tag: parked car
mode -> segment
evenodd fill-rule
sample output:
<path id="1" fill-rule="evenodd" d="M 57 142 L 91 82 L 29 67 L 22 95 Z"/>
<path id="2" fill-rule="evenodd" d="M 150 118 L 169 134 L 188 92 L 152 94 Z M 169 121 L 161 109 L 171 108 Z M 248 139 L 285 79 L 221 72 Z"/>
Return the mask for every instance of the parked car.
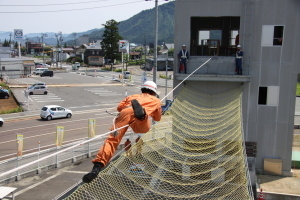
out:
<path id="1" fill-rule="evenodd" d="M 0 90 L 1 90 L 8 93 L 9 94 L 10 93 L 9 90 L 2 88 L 2 86 L 0 86 Z"/>
<path id="2" fill-rule="evenodd" d="M 50 120 L 57 118 L 71 118 L 72 116 L 72 111 L 63 107 L 56 105 L 47 105 L 42 108 L 41 111 L 40 115 L 41 119 Z"/>
<path id="3" fill-rule="evenodd" d="M 0 119 L 0 127 L 2 127 L 4 123 L 4 121 L 1 117 Z"/>
<path id="4" fill-rule="evenodd" d="M 26 92 L 30 95 L 39 94 L 43 94 L 47 95 L 48 94 L 48 90 L 47 86 L 39 85 L 35 86 L 34 86 L 27 89 Z"/>
<path id="5" fill-rule="evenodd" d="M 35 63 L 35 67 L 36 66 L 42 65 L 42 63 Z"/>
<path id="6" fill-rule="evenodd" d="M 48 76 L 53 77 L 53 71 L 47 70 L 48 71 L 43 71 L 40 75 L 41 77 Z"/>
<path id="7" fill-rule="evenodd" d="M 49 69 L 47 68 L 36 68 L 36 70 L 32 72 L 34 76 L 35 75 L 40 75 L 43 71 L 47 71 Z"/>
<path id="8" fill-rule="evenodd" d="M 2 90 L 0 90 L 0 98 L 8 99 L 10 97 L 9 93 Z"/>
<path id="9" fill-rule="evenodd" d="M 132 74 L 128 71 L 123 71 L 123 75 L 124 79 L 130 79 L 131 75 Z M 119 76 L 120 80 L 122 78 L 122 74 L 120 74 Z"/>
<path id="10" fill-rule="evenodd" d="M 39 82 L 35 83 L 32 85 L 28 87 L 28 89 L 33 87 L 36 86 L 46 86 L 46 84 L 42 82 Z"/>

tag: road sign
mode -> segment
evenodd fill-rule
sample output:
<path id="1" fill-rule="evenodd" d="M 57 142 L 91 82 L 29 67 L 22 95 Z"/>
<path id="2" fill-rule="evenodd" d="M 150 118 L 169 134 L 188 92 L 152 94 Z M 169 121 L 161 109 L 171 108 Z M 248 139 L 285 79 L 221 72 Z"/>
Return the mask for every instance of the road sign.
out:
<path id="1" fill-rule="evenodd" d="M 14 39 L 17 40 L 23 40 L 23 29 L 14 29 Z"/>
<path id="2" fill-rule="evenodd" d="M 119 52 L 128 53 L 129 51 L 129 42 L 126 40 L 119 40 Z"/>
<path id="3" fill-rule="evenodd" d="M 142 84 L 147 81 L 147 72 L 143 71 L 145 72 L 142 72 L 141 77 Z"/>

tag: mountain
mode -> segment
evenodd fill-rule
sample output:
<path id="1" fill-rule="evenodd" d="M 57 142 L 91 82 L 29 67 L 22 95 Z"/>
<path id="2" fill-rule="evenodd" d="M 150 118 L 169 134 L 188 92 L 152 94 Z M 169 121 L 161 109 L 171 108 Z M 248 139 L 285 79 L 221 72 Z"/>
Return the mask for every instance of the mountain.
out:
<path id="1" fill-rule="evenodd" d="M 132 43 L 144 44 L 145 43 L 154 43 L 154 39 L 155 15 L 154 17 L 155 8 L 151 9 L 145 10 L 141 12 L 126 20 L 120 22 L 119 26 L 119 34 L 124 38 L 122 39 L 128 40 Z M 174 37 L 174 12 L 175 3 L 174 1 L 158 6 L 158 44 L 161 44 L 162 42 L 169 43 L 173 43 Z M 103 28 L 95 31 L 89 34 L 90 38 L 101 38 L 105 29 Z"/>
<path id="2" fill-rule="evenodd" d="M 119 33 L 123 38 L 125 40 L 129 40 L 130 43 L 134 43 L 143 44 L 146 42 L 147 44 L 154 43 L 154 36 L 155 18 L 154 14 L 155 12 L 155 8 L 152 9 L 144 10 L 128 19 L 120 22 L 119 26 Z M 173 43 L 174 33 L 174 13 L 175 1 L 171 1 L 171 2 L 158 6 L 158 44 L 162 44 L 162 42 L 169 43 Z M 105 28 L 96 28 L 83 32 L 76 32 L 76 38 L 83 35 L 89 35 L 90 38 L 96 40 L 101 39 Z M 48 45 L 57 45 L 57 39 L 54 32 L 48 32 L 46 37 L 44 38 L 44 42 Z M 8 40 L 10 39 L 10 33 L 12 41 L 14 39 L 12 31 L 8 32 L 4 31 L 0 31 L 0 43 L 4 42 L 5 39 Z M 30 33 L 25 35 L 30 41 L 35 42 L 39 42 L 42 33 Z M 73 33 L 69 34 L 63 34 L 63 43 L 72 44 L 74 43 L 74 38 Z"/>

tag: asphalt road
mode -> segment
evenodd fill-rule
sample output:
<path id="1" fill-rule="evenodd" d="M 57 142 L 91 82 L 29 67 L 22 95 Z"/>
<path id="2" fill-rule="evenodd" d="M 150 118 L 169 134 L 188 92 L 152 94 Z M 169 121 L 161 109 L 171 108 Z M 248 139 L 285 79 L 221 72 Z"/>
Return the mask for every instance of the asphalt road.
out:
<path id="1" fill-rule="evenodd" d="M 65 130 L 65 142 L 76 140 L 87 136 L 88 128 L 88 118 L 96 119 L 96 126 L 97 134 L 101 134 L 107 132 L 112 122 L 113 116 L 106 113 L 106 111 L 116 113 L 116 105 L 127 95 L 135 94 L 140 92 L 140 75 L 133 75 L 132 81 L 126 80 L 123 85 L 119 80 L 111 80 L 113 76 L 120 74 L 115 72 L 99 71 L 95 73 L 98 75 L 92 76 L 82 75 L 82 72 L 56 73 L 54 77 L 44 77 L 34 76 L 27 78 L 10 79 L 10 85 L 15 96 L 22 106 L 27 111 L 20 113 L 1 115 L 5 122 L 4 126 L 1 127 L 0 138 L 0 160 L 4 160 L 16 155 L 16 134 L 20 134 L 24 135 L 24 151 L 29 152 L 29 150 L 37 148 L 40 141 L 41 148 L 49 148 L 55 144 L 56 126 L 64 126 Z M 71 109 L 73 113 L 72 119 L 57 119 L 50 121 L 43 121 L 39 116 L 41 108 L 46 105 L 59 105 Z M 35 82 L 44 82 L 48 85 L 49 93 L 46 95 L 30 95 L 27 100 L 25 96 L 24 89 Z M 159 87 L 158 92 L 162 98 L 165 92 L 165 87 Z M 156 80 L 162 84 L 166 81 L 165 80 Z M 168 92 L 172 90 L 172 88 L 168 88 Z"/>

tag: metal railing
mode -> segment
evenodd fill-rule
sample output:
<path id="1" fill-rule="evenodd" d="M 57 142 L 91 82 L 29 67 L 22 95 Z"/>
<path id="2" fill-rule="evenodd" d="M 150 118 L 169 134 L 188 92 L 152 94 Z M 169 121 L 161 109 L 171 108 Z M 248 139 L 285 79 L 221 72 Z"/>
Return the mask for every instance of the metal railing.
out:
<path id="1" fill-rule="evenodd" d="M 21 157 L 17 157 L 13 158 L 0 162 L 0 175 L 8 171 L 19 167 L 20 166 L 29 165 L 6 175 L 0 177 L 0 185 L 6 182 L 10 182 L 12 180 L 18 180 L 22 177 L 25 177 L 45 171 L 49 169 L 56 168 L 66 163 L 71 163 L 76 162 L 77 159 L 81 159 L 89 157 L 94 154 L 99 150 L 99 146 L 101 146 L 105 136 L 92 140 L 83 144 L 70 149 L 67 151 L 62 151 L 64 149 L 71 148 L 69 147 L 76 145 L 74 144 L 82 143 L 83 140 L 88 140 L 90 139 L 85 139 L 75 142 L 64 145 L 60 147 L 56 147 L 36 152 L 25 155 Z M 44 157 L 48 157 L 48 158 L 34 163 L 32 164 L 28 164 L 34 161 L 39 160 Z M 55 153 L 59 152 L 60 150 L 63 153 L 56 154 Z M 51 153 L 56 155 L 51 156 Z"/>

